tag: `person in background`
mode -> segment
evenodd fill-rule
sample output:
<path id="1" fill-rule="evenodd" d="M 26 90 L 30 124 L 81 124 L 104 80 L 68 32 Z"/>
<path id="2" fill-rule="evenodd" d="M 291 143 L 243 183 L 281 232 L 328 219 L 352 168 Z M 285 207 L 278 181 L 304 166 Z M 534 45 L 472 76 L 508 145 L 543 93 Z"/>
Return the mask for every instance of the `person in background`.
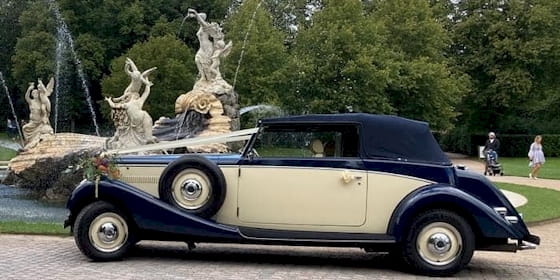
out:
<path id="1" fill-rule="evenodd" d="M 9 117 L 7 120 L 7 133 L 8 137 L 12 139 L 12 140 L 16 140 L 15 139 L 17 135 L 17 128 L 14 122 Z"/>
<path id="2" fill-rule="evenodd" d="M 542 142 L 542 138 L 541 135 L 537 135 L 534 140 L 534 141 L 531 145 L 528 153 L 529 161 L 530 159 L 529 167 L 531 167 L 531 171 L 529 174 L 529 178 L 534 179 L 538 179 L 537 176 L 542 166 L 545 162 L 545 159 L 543 150 L 541 142 Z"/>
<path id="3" fill-rule="evenodd" d="M 500 142 L 496 137 L 495 133 L 493 132 L 489 132 L 488 137 L 489 137 L 485 144 L 483 152 L 484 151 L 486 154 L 486 151 L 492 150 L 495 159 L 497 162 L 500 146 Z"/>

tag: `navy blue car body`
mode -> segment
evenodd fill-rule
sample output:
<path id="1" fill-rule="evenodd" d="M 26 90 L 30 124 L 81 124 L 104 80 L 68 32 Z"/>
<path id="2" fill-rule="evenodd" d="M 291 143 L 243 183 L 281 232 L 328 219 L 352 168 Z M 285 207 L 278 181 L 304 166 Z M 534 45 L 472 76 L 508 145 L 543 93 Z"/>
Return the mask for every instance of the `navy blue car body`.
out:
<path id="1" fill-rule="evenodd" d="M 103 244 L 91 247 L 78 244 L 83 253 L 94 259 L 110 259 L 121 256 L 120 247 L 113 251 L 110 245 L 102 243 L 118 234 L 119 223 L 126 224 L 127 238 L 134 236 L 134 242 L 145 239 L 196 242 L 215 242 L 358 247 L 371 251 L 401 251 L 406 259 L 418 272 L 431 275 L 448 275 L 456 272 L 469 262 L 473 250 L 513 251 L 536 247 L 540 238 L 530 234 L 522 218 L 505 196 L 484 176 L 454 167 L 442 151 L 425 123 L 392 116 L 360 114 L 337 115 L 311 115 L 268 119 L 258 122 L 259 131 L 247 143 L 243 152 L 238 154 L 168 155 L 127 156 L 119 158 L 119 167 L 129 169 L 161 166 L 164 171 L 158 179 L 159 195 L 147 192 L 131 183 L 104 178 L 97 184 L 84 180 L 73 192 L 67 204 L 71 214 L 65 224 L 71 226 L 74 231 L 81 226 L 80 219 L 89 222 L 82 233 L 75 233 L 76 237 Z M 400 198 L 388 211 L 385 219 L 369 213 L 347 216 L 356 218 L 356 223 L 345 225 L 344 217 L 333 226 L 316 226 L 314 217 L 285 217 L 294 225 L 282 226 L 289 222 L 261 221 L 267 217 L 277 218 L 274 213 L 260 217 L 251 212 L 244 215 L 244 205 L 231 206 L 232 213 L 223 213 L 230 200 L 247 200 L 251 207 L 258 207 L 249 195 L 244 197 L 241 190 L 229 188 L 211 193 L 221 197 L 207 199 L 211 205 L 197 208 L 188 203 L 199 198 L 203 188 L 192 178 L 183 183 L 179 191 L 168 188 L 183 174 L 181 170 L 200 170 L 196 178 L 206 178 L 208 184 L 219 185 L 230 184 L 234 173 L 238 189 L 244 188 L 244 176 L 253 176 L 251 172 L 274 172 L 283 168 L 298 173 L 300 169 L 342 173 L 342 181 L 356 188 L 365 188 L 368 198 L 375 198 L 375 191 L 379 188 L 374 179 L 391 176 L 388 182 L 421 182 Z M 262 142 L 275 143 L 281 137 L 293 135 L 282 142 L 282 149 L 290 151 L 286 143 L 300 140 L 319 149 L 320 155 L 303 156 L 257 155 L 269 151 Z M 98 214 L 108 209 L 124 217 L 120 220 Z M 382 230 L 371 232 L 356 229 L 374 228 L 375 223 L 384 219 Z M 184 195 L 184 203 L 169 201 L 178 195 Z M 226 216 L 225 221 L 239 218 L 240 222 L 221 222 L 220 215 Z M 90 206 L 101 201 L 113 208 L 102 205 L 97 208 Z M 261 136 L 267 131 L 273 133 L 271 137 Z M 344 230 L 314 230 L 319 228 L 342 229 Z M 88 211 L 96 212 L 88 221 Z M 272 182 L 261 182 L 263 188 Z M 383 185 L 384 192 L 392 187 Z M 90 253 L 97 248 L 100 254 Z M 330 139 L 334 142 L 329 149 Z"/>

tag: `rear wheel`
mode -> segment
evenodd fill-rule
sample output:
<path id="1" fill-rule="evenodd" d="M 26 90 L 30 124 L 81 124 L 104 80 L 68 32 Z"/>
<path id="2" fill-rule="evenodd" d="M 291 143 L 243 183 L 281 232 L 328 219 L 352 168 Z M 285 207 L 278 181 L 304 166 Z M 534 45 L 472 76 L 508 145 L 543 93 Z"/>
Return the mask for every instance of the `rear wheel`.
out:
<path id="1" fill-rule="evenodd" d="M 417 216 L 413 222 L 407 237 L 402 246 L 402 255 L 405 262 L 417 272 L 432 276 L 448 276 L 457 272 L 470 262 L 475 248 L 475 241 L 474 234 L 470 226 L 465 219 L 453 212 L 446 210 L 438 209 L 425 212 Z"/>
<path id="2" fill-rule="evenodd" d="M 76 244 L 82 253 L 91 259 L 98 261 L 108 261 L 120 259 L 125 255 L 130 247 L 135 244 L 133 233 L 133 227 L 126 215 L 112 204 L 102 201 L 98 201 L 87 206 L 80 212 L 76 219 L 74 226 L 74 236 Z"/>

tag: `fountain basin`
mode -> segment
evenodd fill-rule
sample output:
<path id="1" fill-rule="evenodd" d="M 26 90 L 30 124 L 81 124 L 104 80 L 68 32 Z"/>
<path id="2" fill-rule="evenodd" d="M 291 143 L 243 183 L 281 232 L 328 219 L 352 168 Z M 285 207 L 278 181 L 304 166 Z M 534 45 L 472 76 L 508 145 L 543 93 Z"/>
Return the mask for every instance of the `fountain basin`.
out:
<path id="1" fill-rule="evenodd" d="M 83 177 L 82 172 L 68 172 L 68 167 L 77 164 L 82 158 L 90 156 L 101 151 L 105 147 L 106 138 L 102 137 L 72 133 L 61 133 L 57 134 L 41 135 L 40 141 L 33 147 L 19 152 L 17 156 L 12 159 L 9 164 L 9 173 L 2 183 L 7 184 L 11 184 L 31 190 L 39 197 L 49 200 L 64 200 Z"/>

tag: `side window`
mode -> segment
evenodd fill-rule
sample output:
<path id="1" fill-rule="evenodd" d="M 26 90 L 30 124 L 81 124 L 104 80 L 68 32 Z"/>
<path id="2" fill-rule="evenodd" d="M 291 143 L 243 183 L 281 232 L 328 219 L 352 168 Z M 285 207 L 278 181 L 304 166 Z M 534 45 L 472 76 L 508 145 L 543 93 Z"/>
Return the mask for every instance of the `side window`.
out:
<path id="1" fill-rule="evenodd" d="M 276 126 L 264 127 L 253 146 L 259 157 L 296 158 L 303 158 L 344 157 L 359 157 L 358 140 L 358 131 L 357 127 L 349 125 L 333 125 L 311 126 L 294 125 L 290 126 Z"/>

